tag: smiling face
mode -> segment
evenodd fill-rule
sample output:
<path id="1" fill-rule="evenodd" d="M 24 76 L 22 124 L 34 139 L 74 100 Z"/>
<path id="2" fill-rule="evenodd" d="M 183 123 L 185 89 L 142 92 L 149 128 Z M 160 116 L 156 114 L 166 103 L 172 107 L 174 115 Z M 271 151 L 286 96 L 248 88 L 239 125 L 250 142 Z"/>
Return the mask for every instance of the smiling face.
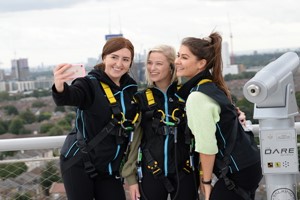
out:
<path id="1" fill-rule="evenodd" d="M 163 53 L 159 52 L 151 52 L 149 55 L 147 62 L 147 70 L 148 76 L 151 81 L 155 83 L 155 85 L 159 87 L 163 87 L 168 86 L 171 82 L 172 74 L 171 70 L 170 63 L 167 59 L 167 58 Z"/>
<path id="2" fill-rule="evenodd" d="M 198 60 L 196 56 L 193 54 L 192 53 L 187 46 L 181 45 L 176 59 L 175 61 L 176 69 L 176 73 L 178 77 L 185 77 L 188 79 L 190 79 L 197 74 L 205 69 L 206 61 L 205 59 Z"/>
<path id="3" fill-rule="evenodd" d="M 119 50 L 111 53 L 105 56 L 104 60 L 103 58 L 103 62 L 105 65 L 105 73 L 109 76 L 112 81 L 118 85 L 120 85 L 119 81 L 124 74 L 127 73 L 130 67 L 132 58 L 131 52 L 127 48 L 123 48 Z"/>

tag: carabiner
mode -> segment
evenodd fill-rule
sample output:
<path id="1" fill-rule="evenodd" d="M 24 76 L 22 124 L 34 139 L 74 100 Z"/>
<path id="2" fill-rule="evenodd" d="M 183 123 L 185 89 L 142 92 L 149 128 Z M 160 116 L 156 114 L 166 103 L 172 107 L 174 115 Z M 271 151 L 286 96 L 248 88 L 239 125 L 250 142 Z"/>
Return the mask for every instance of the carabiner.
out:
<path id="1" fill-rule="evenodd" d="M 168 126 L 175 126 L 175 123 L 171 122 L 167 122 L 163 120 L 162 122 Z"/>
<path id="2" fill-rule="evenodd" d="M 165 117 L 166 117 L 164 112 L 163 111 L 159 109 L 159 110 L 156 111 L 159 112 L 162 114 L 160 122 L 164 122 Z"/>
<path id="3" fill-rule="evenodd" d="M 134 129 L 134 128 L 130 126 L 126 127 L 124 126 L 124 122 L 127 120 L 122 121 L 120 122 L 120 126 L 126 131 L 133 131 Z"/>
<path id="4" fill-rule="evenodd" d="M 133 120 L 132 119 L 132 124 L 135 124 L 138 119 L 139 115 L 139 113 L 137 112 Z"/>
<path id="5" fill-rule="evenodd" d="M 179 111 L 179 108 L 175 108 L 177 109 L 174 109 L 171 116 L 172 118 L 176 123 L 177 124 L 181 123 L 180 122 L 180 119 L 179 118 L 175 116 L 176 111 Z"/>
<path id="6" fill-rule="evenodd" d="M 123 112 L 119 113 L 121 114 L 122 118 L 119 122 L 118 120 L 118 124 L 121 124 L 125 122 L 126 120 L 125 116 Z M 114 114 L 112 114 L 111 118 L 114 119 Z"/>

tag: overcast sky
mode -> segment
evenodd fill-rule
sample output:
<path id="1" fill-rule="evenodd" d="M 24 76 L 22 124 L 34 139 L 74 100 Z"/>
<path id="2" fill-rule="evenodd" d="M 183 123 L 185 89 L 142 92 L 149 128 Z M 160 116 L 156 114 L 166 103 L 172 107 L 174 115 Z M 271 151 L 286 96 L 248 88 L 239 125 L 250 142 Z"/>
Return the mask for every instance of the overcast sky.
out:
<path id="1" fill-rule="evenodd" d="M 189 36 L 204 37 L 214 30 L 221 33 L 224 41 L 228 41 L 230 49 L 233 43 L 233 53 L 258 50 L 258 52 L 265 49 L 283 49 L 300 47 L 300 0 L 294 0 L 0 0 L 0 68 L 11 68 L 10 60 L 16 58 L 28 58 L 30 68 L 42 64 L 53 65 L 63 62 L 77 63 L 86 61 L 88 57 L 98 57 L 105 42 L 105 34 L 122 32 L 124 36 L 132 41 L 138 54 L 153 46 L 161 43 L 173 45 L 178 50 L 182 38 Z M 234 40 L 230 41 L 230 31 Z"/>

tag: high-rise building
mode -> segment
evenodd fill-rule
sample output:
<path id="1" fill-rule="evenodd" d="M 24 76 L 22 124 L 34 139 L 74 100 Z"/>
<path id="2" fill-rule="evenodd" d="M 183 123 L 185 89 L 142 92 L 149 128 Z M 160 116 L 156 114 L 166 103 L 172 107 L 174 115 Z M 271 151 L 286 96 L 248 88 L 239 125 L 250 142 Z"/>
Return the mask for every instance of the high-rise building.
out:
<path id="1" fill-rule="evenodd" d="M 222 53 L 223 68 L 222 75 L 224 76 L 228 74 L 238 74 L 239 72 L 238 65 L 236 65 L 232 64 L 230 58 L 231 58 L 229 54 L 229 46 L 227 42 L 223 42 L 222 45 L 222 50 L 221 55 Z"/>
<path id="2" fill-rule="evenodd" d="M 11 78 L 15 80 L 22 81 L 29 80 L 29 72 L 28 59 L 26 58 L 21 58 L 19 59 L 15 59 L 11 60 L 11 66 L 12 64 L 11 73 Z"/>
<path id="3" fill-rule="evenodd" d="M 109 34 L 105 35 L 105 39 L 106 41 L 112 38 L 121 37 L 123 37 L 123 34 L 121 33 L 117 34 Z"/>

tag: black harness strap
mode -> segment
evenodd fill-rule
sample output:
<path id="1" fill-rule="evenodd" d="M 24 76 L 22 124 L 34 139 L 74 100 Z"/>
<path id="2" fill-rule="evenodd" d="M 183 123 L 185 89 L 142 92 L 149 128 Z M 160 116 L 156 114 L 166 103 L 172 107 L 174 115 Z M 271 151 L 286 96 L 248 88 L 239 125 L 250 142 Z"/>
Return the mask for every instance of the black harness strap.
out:
<path id="1" fill-rule="evenodd" d="M 225 148 L 224 156 L 222 160 L 223 161 L 217 160 L 216 164 L 220 167 L 221 170 L 219 171 L 221 172 L 219 178 L 223 178 L 223 179 L 228 190 L 233 190 L 233 191 L 244 199 L 247 200 L 251 200 L 250 194 L 245 190 L 242 188 L 237 186 L 232 180 L 228 178 L 227 174 L 229 170 L 230 159 L 230 155 L 234 148 L 237 135 L 237 131 L 233 131 L 234 133 L 232 136 L 230 145 Z M 238 122 L 238 121 L 236 118 L 234 125 L 233 130 L 237 130 Z"/>
<path id="2" fill-rule="evenodd" d="M 162 182 L 164 186 L 168 192 L 169 193 L 173 192 L 175 190 L 173 186 L 167 177 L 164 176 L 161 169 L 158 167 L 157 162 L 152 157 L 148 149 L 144 149 L 143 152 L 143 154 L 146 160 L 147 164 L 147 168 L 151 170 L 153 175 Z"/>
<path id="3" fill-rule="evenodd" d="M 233 150 L 236 142 L 238 126 L 238 119 L 236 119 L 234 123 L 233 130 L 233 134 L 231 134 L 230 142 L 228 146 L 225 147 L 223 159 L 221 160 L 216 159 L 216 164 L 220 170 L 219 180 L 221 178 L 223 179 L 228 190 L 233 190 L 233 191 L 244 199 L 247 200 L 251 200 L 250 194 L 245 190 L 244 189 L 239 187 L 230 179 L 229 179 L 227 175 L 229 171 L 229 166 L 231 161 L 230 158 L 231 153 Z M 196 85 L 200 86 L 200 85 L 205 83 L 212 82 L 210 79 L 203 79 Z M 191 90 L 193 91 L 197 91 L 198 87 L 196 87 Z"/>
<path id="4" fill-rule="evenodd" d="M 116 117 L 120 118 L 122 117 L 121 110 L 109 86 L 101 81 L 100 84 L 99 84 L 98 80 L 94 77 L 93 76 L 89 76 L 89 77 L 93 84 L 96 92 L 99 92 L 96 90 L 100 89 L 99 85 L 101 84 L 102 87 L 110 104 L 111 109 L 113 114 L 112 120 L 93 138 L 87 143 L 87 139 L 83 137 L 82 133 L 78 130 L 77 131 L 77 146 L 79 147 L 80 151 L 79 151 L 77 156 L 72 157 L 68 160 L 66 162 L 64 166 L 63 167 L 62 172 L 63 172 L 79 161 L 81 158 L 83 161 L 85 171 L 91 178 L 95 178 L 98 174 L 89 154 L 92 149 L 97 145 L 108 135 L 109 135 L 114 128 L 118 123 Z M 123 143 L 122 142 L 118 134 L 118 136 L 116 136 L 117 142 L 119 144 Z M 121 133 L 122 132 L 121 127 L 120 128 L 119 132 Z"/>
<path id="5" fill-rule="evenodd" d="M 90 176 L 92 178 L 96 177 L 97 173 L 95 168 L 90 158 L 89 153 L 92 149 L 96 147 L 106 136 L 110 134 L 110 133 L 116 125 L 117 121 L 113 119 L 89 142 L 87 143 L 82 139 L 78 140 L 77 146 L 78 146 L 80 150 L 77 154 L 77 155 L 72 157 L 67 160 L 66 161 L 64 165 L 62 165 L 62 170 L 61 168 L 62 173 L 63 173 L 73 165 L 83 159 L 84 163 L 84 167 L 86 171 Z M 82 135 L 81 133 L 77 133 L 77 135 Z"/>
<path id="6" fill-rule="evenodd" d="M 155 104 L 150 107 L 149 105 L 149 109 L 151 110 L 145 112 L 144 114 L 145 118 L 150 119 L 152 119 L 152 128 L 155 134 L 156 132 L 157 134 L 157 129 L 159 126 L 161 118 L 159 115 L 158 117 L 156 111 L 155 113 L 156 109 L 156 104 Z"/>

